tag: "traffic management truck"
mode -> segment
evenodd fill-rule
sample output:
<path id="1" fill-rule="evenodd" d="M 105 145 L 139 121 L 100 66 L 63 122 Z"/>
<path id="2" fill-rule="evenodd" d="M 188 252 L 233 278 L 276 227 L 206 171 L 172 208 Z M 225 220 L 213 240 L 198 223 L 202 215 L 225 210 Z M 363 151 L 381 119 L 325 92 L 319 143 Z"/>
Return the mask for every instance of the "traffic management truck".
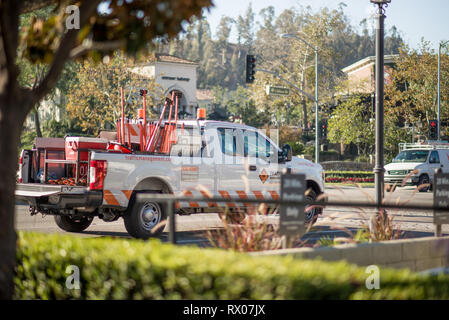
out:
<path id="1" fill-rule="evenodd" d="M 23 150 L 20 158 L 19 181 L 15 192 L 16 198 L 29 203 L 31 215 L 40 213 L 54 216 L 56 224 L 65 231 L 80 232 L 88 228 L 95 216 L 107 222 L 123 218 L 126 229 L 132 237 L 146 239 L 162 232 L 163 228 L 154 228 L 167 218 L 165 203 L 141 199 L 135 196 L 140 193 L 166 194 L 244 199 L 280 199 L 280 177 L 283 172 L 301 173 L 306 176 L 307 186 L 306 199 L 311 202 L 324 192 L 324 174 L 322 166 L 292 155 L 290 146 L 286 145 L 281 149 L 260 130 L 243 124 L 198 119 L 194 120 L 161 121 L 144 129 L 141 122 L 127 121 L 113 138 L 100 138 L 70 137 L 37 141 L 34 150 Z M 175 213 L 182 214 L 217 212 L 224 206 L 232 213 L 245 208 L 245 203 L 225 203 L 197 202 L 185 200 L 175 204 Z M 313 223 L 321 212 L 321 208 L 313 208 L 305 213 L 307 223 Z"/>

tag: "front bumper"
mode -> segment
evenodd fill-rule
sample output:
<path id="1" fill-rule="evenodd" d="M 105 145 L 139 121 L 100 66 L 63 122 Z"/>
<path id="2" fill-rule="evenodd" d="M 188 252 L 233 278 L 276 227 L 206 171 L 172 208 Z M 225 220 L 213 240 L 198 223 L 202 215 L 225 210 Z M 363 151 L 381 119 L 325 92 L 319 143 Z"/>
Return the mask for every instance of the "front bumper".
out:
<path id="1" fill-rule="evenodd" d="M 385 175 L 384 178 L 384 182 L 386 183 L 400 185 L 405 184 L 403 185 L 410 186 L 418 185 L 419 177 L 414 175 L 408 178 L 404 184 L 404 180 L 406 177 L 406 175 Z"/>

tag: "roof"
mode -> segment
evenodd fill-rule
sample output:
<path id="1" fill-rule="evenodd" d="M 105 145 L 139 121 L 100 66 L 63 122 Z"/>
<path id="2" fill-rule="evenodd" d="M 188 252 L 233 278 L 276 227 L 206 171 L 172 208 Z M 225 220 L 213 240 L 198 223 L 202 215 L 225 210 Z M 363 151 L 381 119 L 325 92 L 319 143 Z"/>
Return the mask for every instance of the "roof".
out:
<path id="1" fill-rule="evenodd" d="M 163 53 L 157 53 L 156 56 L 157 61 L 160 62 L 177 63 L 181 64 L 198 65 L 198 63 L 193 61 L 181 58 L 176 56 Z"/>
<path id="2" fill-rule="evenodd" d="M 197 89 L 196 92 L 196 98 L 198 101 L 209 100 L 214 100 L 214 94 L 212 90 L 208 89 Z"/>
<path id="3" fill-rule="evenodd" d="M 374 56 L 369 56 L 356 62 L 342 69 L 343 73 L 348 73 L 361 68 L 365 66 L 370 64 L 374 64 L 375 62 L 376 57 Z M 391 64 L 395 63 L 395 59 L 396 59 L 400 56 L 397 54 L 393 54 L 395 55 L 385 55 L 384 58 L 384 63 L 387 64 Z"/>

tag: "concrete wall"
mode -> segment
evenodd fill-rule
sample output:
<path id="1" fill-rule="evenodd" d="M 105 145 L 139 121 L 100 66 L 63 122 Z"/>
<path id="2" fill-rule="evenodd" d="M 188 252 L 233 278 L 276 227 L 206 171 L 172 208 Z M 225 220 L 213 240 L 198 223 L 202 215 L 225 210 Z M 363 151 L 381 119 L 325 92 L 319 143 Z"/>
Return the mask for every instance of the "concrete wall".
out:
<path id="1" fill-rule="evenodd" d="M 342 161 L 328 161 L 326 162 L 320 162 L 320 163 L 323 167 L 325 171 L 372 171 L 374 167 L 374 165 L 369 163 L 358 162 Z"/>
<path id="2" fill-rule="evenodd" d="M 449 237 L 427 237 L 402 240 L 396 240 L 372 243 L 339 245 L 334 247 L 289 249 L 268 251 L 253 253 L 253 255 L 292 255 L 296 258 L 314 259 L 319 257 L 327 261 L 337 261 L 342 260 L 362 266 L 375 265 L 400 269 L 405 268 L 415 271 L 421 271 L 449 266 Z"/>

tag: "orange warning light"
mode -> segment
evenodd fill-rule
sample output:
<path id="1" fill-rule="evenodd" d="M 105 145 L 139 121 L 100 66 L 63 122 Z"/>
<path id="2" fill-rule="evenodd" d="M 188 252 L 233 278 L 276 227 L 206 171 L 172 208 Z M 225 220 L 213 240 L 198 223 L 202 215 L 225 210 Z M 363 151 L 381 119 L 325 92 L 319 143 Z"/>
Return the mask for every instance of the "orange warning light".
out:
<path id="1" fill-rule="evenodd" d="M 204 108 L 199 108 L 197 111 L 197 119 L 200 120 L 205 120 L 206 118 L 206 109 Z"/>
<path id="2" fill-rule="evenodd" d="M 144 109 L 140 108 L 139 110 L 138 108 L 138 117 L 139 119 L 143 119 L 144 117 Z"/>

